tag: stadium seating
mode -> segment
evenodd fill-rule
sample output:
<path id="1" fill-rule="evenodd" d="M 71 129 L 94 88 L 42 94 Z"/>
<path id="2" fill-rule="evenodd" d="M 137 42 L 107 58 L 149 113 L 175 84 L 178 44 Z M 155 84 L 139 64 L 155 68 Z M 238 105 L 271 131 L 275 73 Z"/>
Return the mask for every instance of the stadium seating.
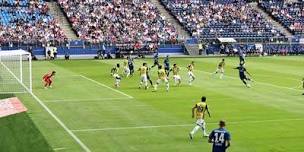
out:
<path id="1" fill-rule="evenodd" d="M 282 36 L 282 34 L 277 30 L 265 19 L 255 10 L 244 1 L 226 0 L 216 0 L 211 2 L 207 0 L 195 0 L 195 1 L 183 0 L 175 1 L 177 0 L 162 0 L 163 5 L 166 7 L 193 36 L 201 38 L 229 37 L 239 38 L 248 37 L 257 37 L 264 38 L 276 36 Z"/>
<path id="2" fill-rule="evenodd" d="M 288 29 L 294 34 L 299 35 L 303 35 L 304 33 L 304 3 L 303 1 L 295 2 L 291 2 L 279 0 L 274 1 L 264 0 L 259 2 L 259 6 L 261 7 L 267 12 L 275 19 Z"/>
<path id="3" fill-rule="evenodd" d="M 102 0 L 97 1 L 95 0 L 57 0 L 63 9 L 72 25 L 73 28 L 81 39 L 96 42 L 103 42 L 105 41 L 113 43 L 137 43 L 166 41 L 175 42 L 178 37 L 177 33 L 173 26 L 162 17 L 156 7 L 152 3 L 147 0 L 122 1 Z"/>
<path id="4" fill-rule="evenodd" d="M 16 42 L 29 43 L 43 42 L 47 42 L 51 40 L 62 41 L 66 38 L 63 32 L 60 28 L 58 24 L 52 16 L 48 12 L 48 6 L 42 1 L 33 1 L 23 0 L 18 2 L 13 0 L 2 0 L 0 3 L 0 43 Z"/>

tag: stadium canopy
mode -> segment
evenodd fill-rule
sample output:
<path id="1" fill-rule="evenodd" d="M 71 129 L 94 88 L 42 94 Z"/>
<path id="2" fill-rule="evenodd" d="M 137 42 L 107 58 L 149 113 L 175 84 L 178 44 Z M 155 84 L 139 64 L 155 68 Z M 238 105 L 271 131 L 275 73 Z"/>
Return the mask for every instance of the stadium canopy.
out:
<path id="1" fill-rule="evenodd" d="M 218 41 L 221 43 L 236 43 L 237 41 L 233 38 L 218 38 Z"/>

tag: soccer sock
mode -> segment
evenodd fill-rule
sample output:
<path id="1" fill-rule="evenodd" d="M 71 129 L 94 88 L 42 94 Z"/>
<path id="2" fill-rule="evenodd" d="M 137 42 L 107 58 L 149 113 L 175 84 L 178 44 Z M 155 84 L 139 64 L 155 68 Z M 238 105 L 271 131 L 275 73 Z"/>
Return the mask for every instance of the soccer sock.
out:
<path id="1" fill-rule="evenodd" d="M 155 84 L 154 86 L 154 90 L 157 90 L 158 84 Z"/>
<path id="2" fill-rule="evenodd" d="M 207 135 L 206 131 L 206 127 L 205 123 L 203 123 L 202 128 L 201 126 L 203 133 L 203 135 Z"/>
<path id="3" fill-rule="evenodd" d="M 194 135 L 200 128 L 200 126 L 196 125 L 190 133 L 192 135 Z"/>
<path id="4" fill-rule="evenodd" d="M 152 87 L 153 85 L 153 84 L 152 80 L 149 79 L 149 81 L 151 85 Z"/>
<path id="5" fill-rule="evenodd" d="M 247 82 L 244 80 L 241 81 L 246 85 L 247 85 Z"/>
<path id="6" fill-rule="evenodd" d="M 222 79 L 224 75 L 222 72 L 220 75 L 220 79 Z"/>
<path id="7" fill-rule="evenodd" d="M 169 83 L 167 81 L 166 86 L 166 90 L 169 91 Z"/>

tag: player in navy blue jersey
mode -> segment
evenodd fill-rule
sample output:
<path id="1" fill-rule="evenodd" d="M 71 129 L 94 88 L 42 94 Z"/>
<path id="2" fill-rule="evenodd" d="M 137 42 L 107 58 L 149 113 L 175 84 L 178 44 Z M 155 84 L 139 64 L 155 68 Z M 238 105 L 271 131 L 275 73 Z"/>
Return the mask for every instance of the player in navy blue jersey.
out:
<path id="1" fill-rule="evenodd" d="M 154 63 L 151 68 L 155 67 L 156 65 L 158 68 L 159 64 L 159 59 L 158 52 L 156 52 L 153 57 Z"/>
<path id="2" fill-rule="evenodd" d="M 210 133 L 208 142 L 211 143 L 213 143 L 212 152 L 226 152 L 226 150 L 229 146 L 230 148 L 230 143 L 231 139 L 230 134 L 225 128 L 225 121 L 222 121 L 222 119 L 219 123 L 219 128 L 214 130 Z"/>
<path id="3" fill-rule="evenodd" d="M 251 87 L 251 85 L 247 82 L 249 81 L 253 81 L 246 75 L 252 76 L 250 74 L 244 66 L 243 64 L 239 64 L 241 65 L 235 68 L 236 69 L 240 70 L 239 71 L 239 76 L 241 80 L 247 87 Z"/>
<path id="4" fill-rule="evenodd" d="M 164 60 L 164 68 L 166 72 L 167 76 L 169 76 L 170 68 L 169 56 L 168 54 Z"/>

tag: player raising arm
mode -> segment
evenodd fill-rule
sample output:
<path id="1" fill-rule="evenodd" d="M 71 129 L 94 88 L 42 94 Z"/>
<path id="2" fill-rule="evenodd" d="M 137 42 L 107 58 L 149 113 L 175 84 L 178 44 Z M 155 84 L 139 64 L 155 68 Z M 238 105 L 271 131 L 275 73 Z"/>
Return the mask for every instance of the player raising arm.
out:
<path id="1" fill-rule="evenodd" d="M 229 146 L 230 148 L 230 143 L 231 139 L 230 134 L 224 127 L 225 127 L 225 121 L 222 121 L 222 119 L 219 123 L 219 128 L 212 131 L 209 137 L 208 143 L 213 143 L 213 145 L 212 152 L 226 152 L 226 150 Z"/>
<path id="2" fill-rule="evenodd" d="M 204 119 L 205 115 L 205 112 L 207 112 L 209 116 L 210 117 L 211 117 L 206 101 L 206 97 L 203 96 L 201 99 L 201 102 L 196 103 L 192 109 L 192 117 L 193 119 L 196 112 L 196 124 L 192 131 L 189 134 L 190 139 L 192 140 L 195 133 L 200 129 L 202 129 L 203 133 L 203 136 L 208 137 L 208 135 L 206 131 L 206 124 Z"/>
<path id="3" fill-rule="evenodd" d="M 187 68 L 188 70 L 189 81 L 189 85 L 192 85 L 192 83 L 195 79 L 195 75 L 193 74 L 194 66 L 194 61 L 192 61 L 188 66 Z"/>
<path id="4" fill-rule="evenodd" d="M 240 70 L 239 71 L 239 77 L 242 82 L 246 85 L 246 87 L 250 88 L 251 86 L 248 82 L 248 81 L 252 81 L 247 75 L 251 76 L 250 74 L 244 66 L 243 64 L 240 64 L 240 66 L 235 68 L 236 69 Z"/>
<path id="5" fill-rule="evenodd" d="M 220 73 L 220 79 L 222 79 L 224 75 L 224 69 L 225 63 L 225 59 L 221 59 L 223 60 L 218 64 L 217 70 L 212 74 L 215 75 L 217 74 Z"/>
<path id="6" fill-rule="evenodd" d="M 56 72 L 57 71 L 54 71 L 47 73 L 43 76 L 42 80 L 43 78 L 44 88 L 47 89 L 47 87 L 53 88 L 52 87 L 52 82 L 53 82 L 52 78 L 55 76 Z"/>

